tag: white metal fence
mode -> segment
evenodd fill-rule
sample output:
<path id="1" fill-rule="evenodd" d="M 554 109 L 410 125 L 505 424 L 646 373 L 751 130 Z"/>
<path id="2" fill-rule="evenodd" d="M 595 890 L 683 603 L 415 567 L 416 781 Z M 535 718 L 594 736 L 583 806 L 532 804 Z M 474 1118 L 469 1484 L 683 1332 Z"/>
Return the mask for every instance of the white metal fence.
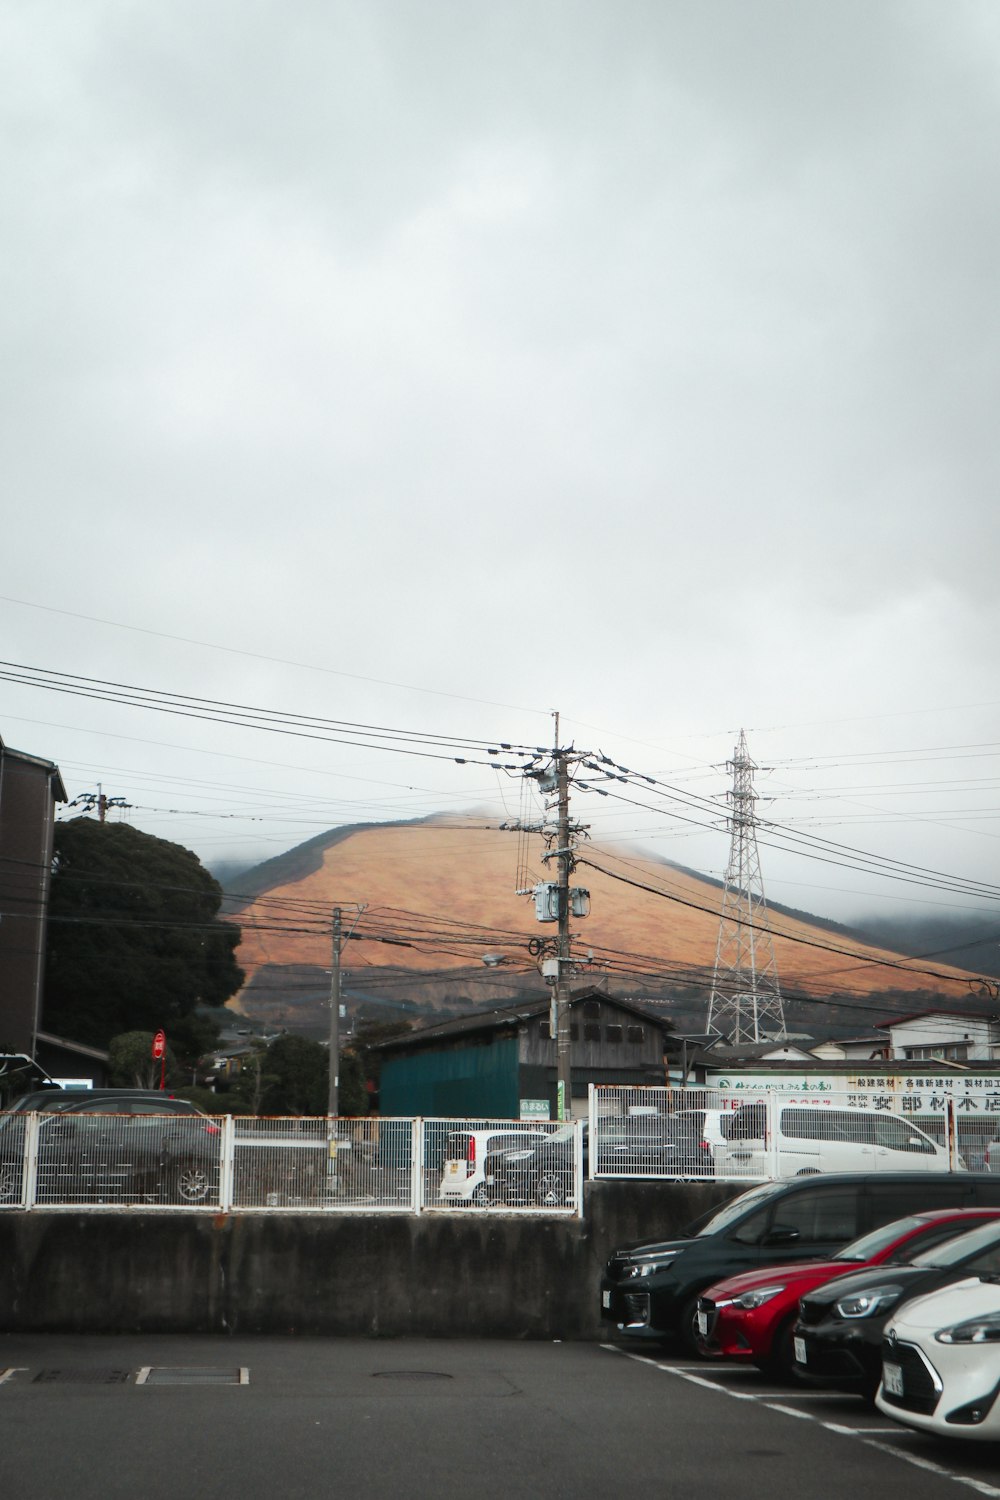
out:
<path id="1" fill-rule="evenodd" d="M 851 1093 L 744 1090 L 735 1095 L 720 1090 L 598 1086 L 591 1089 L 589 1131 L 590 1176 L 594 1178 L 713 1177 L 720 1180 L 753 1181 L 824 1172 L 852 1172 L 1000 1170 L 1000 1141 L 991 1157 L 990 1143 L 1000 1132 L 1000 1112 L 970 1112 L 968 1095 L 937 1090 L 920 1099 L 920 1108 L 904 1112 L 890 1107 L 895 1101 L 890 1093 L 864 1105 Z"/>
<path id="2" fill-rule="evenodd" d="M 583 1134 L 580 1124 L 528 1123 L 507 1120 L 256 1117 L 11 1112 L 0 1117 L 0 1208 L 200 1208 L 213 1211 L 416 1212 L 471 1210 L 579 1215 L 582 1210 Z"/>
<path id="3" fill-rule="evenodd" d="M 587 1124 L 484 1119 L 277 1118 L 185 1115 L 111 1115 L 63 1112 L 0 1115 L 0 1208 L 202 1208 L 215 1211 L 424 1212 L 583 1213 L 583 1180 L 660 1178 L 748 1182 L 820 1172 L 1000 1170 L 1000 1111 L 973 1113 L 967 1095 L 933 1092 L 922 1109 L 892 1110 L 890 1094 L 863 1108 L 851 1094 L 744 1091 L 735 1096 L 709 1089 L 592 1087 Z"/>

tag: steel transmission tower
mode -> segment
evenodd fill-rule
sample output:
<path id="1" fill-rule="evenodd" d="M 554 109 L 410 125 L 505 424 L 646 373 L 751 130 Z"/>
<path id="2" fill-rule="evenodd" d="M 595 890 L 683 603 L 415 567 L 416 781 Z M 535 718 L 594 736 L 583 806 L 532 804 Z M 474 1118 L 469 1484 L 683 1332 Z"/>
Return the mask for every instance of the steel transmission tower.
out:
<path id="1" fill-rule="evenodd" d="M 722 907 L 707 1027 L 728 1037 L 731 1044 L 762 1041 L 767 1036 L 785 1036 L 785 1023 L 772 937 L 769 927 L 757 847 L 753 776 L 757 767 L 749 755 L 743 729 L 728 768 L 733 774 L 733 787 L 729 793 L 731 842 Z"/>

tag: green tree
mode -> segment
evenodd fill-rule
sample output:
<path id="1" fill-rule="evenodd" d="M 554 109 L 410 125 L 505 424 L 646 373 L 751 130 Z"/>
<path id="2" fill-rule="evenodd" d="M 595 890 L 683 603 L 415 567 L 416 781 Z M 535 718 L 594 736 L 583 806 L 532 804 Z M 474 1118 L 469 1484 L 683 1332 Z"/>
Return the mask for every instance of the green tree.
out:
<path id="1" fill-rule="evenodd" d="M 158 1088 L 161 1075 L 161 1062 L 152 1057 L 152 1046 L 154 1033 L 145 1031 L 131 1031 L 111 1038 L 109 1045 L 109 1083 L 111 1087 L 153 1089 Z M 165 1057 L 167 1076 L 173 1075 L 176 1071 L 176 1060 L 168 1044 Z"/>
<path id="2" fill-rule="evenodd" d="M 326 1113 L 328 1098 L 328 1051 L 321 1043 L 293 1035 L 285 1035 L 278 1038 L 246 1063 L 229 1096 L 234 1111 L 241 1103 L 250 1113 L 261 1114 L 318 1116 Z"/>
<path id="3" fill-rule="evenodd" d="M 116 1034 L 164 1028 L 177 1052 L 188 1061 L 211 1044 L 211 1036 L 195 1013 L 198 1006 L 221 1006 L 239 987 L 244 976 L 234 957 L 240 935 L 238 925 L 218 920 L 223 890 L 190 850 L 122 824 L 104 824 L 86 817 L 56 824 L 48 929 L 43 1016 L 47 1030 L 86 1044 L 105 1047 Z"/>
<path id="4" fill-rule="evenodd" d="M 341 1052 L 340 1059 L 338 1100 L 339 1114 L 343 1116 L 362 1116 L 368 1113 L 369 1099 L 362 1062 L 359 1056 L 353 1051 Z"/>

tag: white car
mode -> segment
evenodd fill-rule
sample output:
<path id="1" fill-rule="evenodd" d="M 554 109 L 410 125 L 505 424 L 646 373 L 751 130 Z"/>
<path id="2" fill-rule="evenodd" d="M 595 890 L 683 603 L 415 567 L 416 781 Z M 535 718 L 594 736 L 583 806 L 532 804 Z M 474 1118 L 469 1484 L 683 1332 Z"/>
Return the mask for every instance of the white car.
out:
<path id="1" fill-rule="evenodd" d="M 883 1354 L 883 1377 L 876 1399 L 879 1410 L 903 1424 L 939 1436 L 987 1441 L 1000 1440 L 1000 1278 L 993 1273 L 957 1282 L 906 1303 L 887 1326 Z"/>
<path id="2" fill-rule="evenodd" d="M 717 1158 L 725 1146 L 726 1140 L 722 1126 L 722 1120 L 733 1112 L 719 1109 L 704 1108 L 702 1109 L 684 1109 L 676 1111 L 676 1118 L 691 1120 L 696 1132 L 711 1150 L 713 1157 Z"/>
<path id="3" fill-rule="evenodd" d="M 548 1140 L 548 1132 L 522 1127 L 511 1123 L 482 1128 L 461 1128 L 449 1132 L 446 1142 L 438 1200 L 443 1204 L 488 1206 L 495 1201 L 494 1185 L 489 1158 L 496 1159 L 495 1154 L 534 1146 Z"/>

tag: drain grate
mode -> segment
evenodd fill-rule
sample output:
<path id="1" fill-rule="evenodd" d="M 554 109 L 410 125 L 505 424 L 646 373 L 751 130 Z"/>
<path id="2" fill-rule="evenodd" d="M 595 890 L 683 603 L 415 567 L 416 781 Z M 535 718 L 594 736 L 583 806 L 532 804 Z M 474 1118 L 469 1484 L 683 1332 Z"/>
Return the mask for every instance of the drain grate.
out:
<path id="1" fill-rule="evenodd" d="M 429 1380 L 450 1380 L 454 1377 L 447 1373 L 417 1370 L 388 1370 L 386 1371 L 373 1372 L 373 1378 L 384 1379 Z"/>
<path id="2" fill-rule="evenodd" d="M 32 1383 L 44 1384 L 55 1383 L 100 1384 L 125 1384 L 131 1379 L 131 1369 L 103 1368 L 95 1369 L 44 1369 L 32 1377 Z"/>
<path id="3" fill-rule="evenodd" d="M 217 1369 L 198 1367 L 145 1367 L 138 1372 L 136 1385 L 249 1385 L 249 1369 L 245 1367 Z"/>

